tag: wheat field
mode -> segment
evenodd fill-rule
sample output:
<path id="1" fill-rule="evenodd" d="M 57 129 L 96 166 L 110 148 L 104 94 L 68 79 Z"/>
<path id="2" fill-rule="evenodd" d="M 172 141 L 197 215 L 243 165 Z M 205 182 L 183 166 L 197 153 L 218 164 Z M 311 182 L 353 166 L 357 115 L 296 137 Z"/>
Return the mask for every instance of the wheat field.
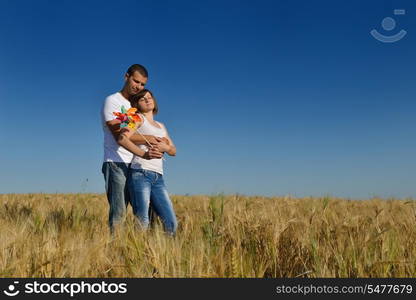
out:
<path id="1" fill-rule="evenodd" d="M 2 194 L 0 198 L 0 277 L 215 277 L 416 277 L 416 202 L 412 199 L 383 199 L 353 200 L 324 197 L 319 198 L 267 197 L 248 197 L 240 195 L 191 196 L 172 196 L 179 224 L 177 235 L 173 238 L 165 235 L 159 221 L 151 230 L 144 232 L 136 229 L 130 206 L 125 222 L 116 235 L 110 236 L 107 223 L 108 215 L 108 204 L 104 194 Z"/>

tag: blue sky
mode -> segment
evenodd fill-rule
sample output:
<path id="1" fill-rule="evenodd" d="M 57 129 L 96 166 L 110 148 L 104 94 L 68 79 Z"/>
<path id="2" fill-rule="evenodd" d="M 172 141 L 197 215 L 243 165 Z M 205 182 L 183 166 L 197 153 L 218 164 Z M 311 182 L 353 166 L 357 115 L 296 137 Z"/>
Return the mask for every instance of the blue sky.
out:
<path id="1" fill-rule="evenodd" d="M 103 139 L 99 113 L 104 97 L 122 88 L 124 71 L 133 63 L 144 64 L 149 70 L 148 87 L 153 91 L 160 105 L 159 120 L 165 123 L 178 148 L 178 156 L 167 159 L 165 166 L 168 189 L 173 194 L 237 193 L 251 195 L 333 196 L 354 198 L 385 197 L 416 197 L 416 133 L 415 129 L 416 5 L 411 1 L 205 1 L 14 1 L 0 0 L 0 96 L 3 116 L 0 120 L 1 158 L 0 193 L 54 192 L 105 192 L 101 171 Z M 404 29 L 408 34 L 396 43 L 382 43 L 369 35 L 373 28 L 388 36 Z M 386 17 L 394 17 L 397 27 L 388 33 L 380 22 Z M 393 9 L 406 9 L 406 15 L 393 15 Z"/>

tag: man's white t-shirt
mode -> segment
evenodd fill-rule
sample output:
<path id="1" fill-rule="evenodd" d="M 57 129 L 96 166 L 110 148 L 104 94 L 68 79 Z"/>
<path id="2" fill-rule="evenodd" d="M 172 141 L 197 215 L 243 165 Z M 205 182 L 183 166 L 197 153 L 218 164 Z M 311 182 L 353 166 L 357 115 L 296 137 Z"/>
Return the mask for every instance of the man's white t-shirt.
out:
<path id="1" fill-rule="evenodd" d="M 120 91 L 109 96 L 105 99 L 103 107 L 101 113 L 102 124 L 104 133 L 104 162 L 118 162 L 131 163 L 133 156 L 133 154 L 118 144 L 107 125 L 106 122 L 110 121 L 115 119 L 116 117 L 113 112 L 121 112 L 121 106 L 123 106 L 127 109 L 131 108 L 130 102 L 121 95 Z"/>

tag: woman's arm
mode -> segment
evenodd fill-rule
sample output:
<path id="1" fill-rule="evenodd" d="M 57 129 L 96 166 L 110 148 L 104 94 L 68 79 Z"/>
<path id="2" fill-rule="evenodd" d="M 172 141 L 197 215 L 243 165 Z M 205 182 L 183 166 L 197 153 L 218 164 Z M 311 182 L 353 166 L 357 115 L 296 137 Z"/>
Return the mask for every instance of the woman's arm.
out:
<path id="1" fill-rule="evenodd" d="M 145 159 L 149 159 L 160 158 L 164 155 L 160 152 L 155 149 L 151 148 L 147 152 L 138 147 L 137 145 L 130 140 L 131 136 L 134 134 L 135 130 L 128 128 L 124 128 L 120 133 L 117 140 L 118 144 L 122 146 L 129 151 L 134 154 Z"/>
<path id="2" fill-rule="evenodd" d="M 158 148 L 160 152 L 165 152 L 171 156 L 175 156 L 176 154 L 176 147 L 170 137 L 166 128 L 163 123 L 158 122 L 164 129 L 166 133 L 166 138 L 168 142 L 169 143 L 163 142 L 159 142 L 158 144 Z"/>

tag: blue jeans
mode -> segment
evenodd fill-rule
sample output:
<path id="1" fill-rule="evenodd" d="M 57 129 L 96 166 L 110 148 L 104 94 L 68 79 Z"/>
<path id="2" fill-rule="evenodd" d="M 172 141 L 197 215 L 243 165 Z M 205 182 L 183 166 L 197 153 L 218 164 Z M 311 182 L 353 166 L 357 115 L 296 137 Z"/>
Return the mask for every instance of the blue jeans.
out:
<path id="1" fill-rule="evenodd" d="M 109 224 L 111 233 L 113 233 L 116 225 L 121 223 L 126 213 L 127 206 L 130 201 L 130 194 L 128 190 L 127 180 L 129 171 L 130 164 L 118 162 L 104 162 L 102 166 L 102 170 L 104 177 L 107 197 L 109 204 L 110 208 L 109 213 Z"/>
<path id="2" fill-rule="evenodd" d="M 141 169 L 131 169 L 128 182 L 130 187 L 133 212 L 143 229 L 147 229 L 149 225 L 149 207 L 150 205 L 162 221 L 166 232 L 171 235 L 175 234 L 177 227 L 177 222 L 173 206 L 168 194 L 162 175 L 153 171 Z"/>

